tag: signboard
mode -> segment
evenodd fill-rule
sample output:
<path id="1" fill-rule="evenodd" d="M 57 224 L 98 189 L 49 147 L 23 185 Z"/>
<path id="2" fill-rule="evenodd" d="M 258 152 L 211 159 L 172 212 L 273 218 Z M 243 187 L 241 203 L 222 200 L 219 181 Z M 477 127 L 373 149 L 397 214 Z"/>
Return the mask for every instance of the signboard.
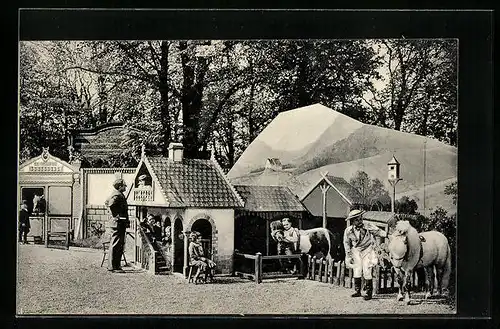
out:
<path id="1" fill-rule="evenodd" d="M 43 161 L 39 162 L 35 162 L 28 166 L 28 171 L 31 172 L 63 172 L 63 170 L 64 166 L 61 164 L 55 161 Z"/>

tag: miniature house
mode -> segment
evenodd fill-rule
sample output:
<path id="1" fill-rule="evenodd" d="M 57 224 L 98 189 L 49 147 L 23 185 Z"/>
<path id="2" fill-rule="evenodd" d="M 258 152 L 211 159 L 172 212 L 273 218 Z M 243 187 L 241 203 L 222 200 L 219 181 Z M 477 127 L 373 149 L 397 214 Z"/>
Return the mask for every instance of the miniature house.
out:
<path id="1" fill-rule="evenodd" d="M 206 241 L 205 248 L 209 255 L 217 265 L 216 273 L 232 273 L 232 258 L 234 250 L 234 217 L 235 209 L 243 207 L 244 203 L 236 191 L 227 180 L 222 170 L 214 158 L 209 160 L 184 158 L 182 144 L 172 143 L 169 147 L 169 157 L 147 156 L 143 153 L 132 180 L 132 185 L 126 194 L 130 206 L 135 206 L 138 220 L 145 218 L 149 213 L 160 217 L 162 228 L 170 228 L 171 244 L 167 258 L 173 272 L 186 274 L 188 263 L 188 239 L 190 231 L 197 231 L 201 233 L 203 241 Z M 140 254 L 141 245 L 136 245 L 135 262 L 145 263 Z M 141 228 L 136 224 L 136 244 L 140 241 Z"/>
<path id="2" fill-rule="evenodd" d="M 344 178 L 328 175 L 324 175 L 315 183 L 313 183 L 310 187 L 299 199 L 310 213 L 315 217 L 316 221 L 311 221 L 312 227 L 321 227 L 322 218 L 326 216 L 326 227 L 334 233 L 341 233 L 346 227 L 345 219 L 350 211 L 354 208 L 364 205 L 364 199 L 361 193 L 350 184 Z"/>

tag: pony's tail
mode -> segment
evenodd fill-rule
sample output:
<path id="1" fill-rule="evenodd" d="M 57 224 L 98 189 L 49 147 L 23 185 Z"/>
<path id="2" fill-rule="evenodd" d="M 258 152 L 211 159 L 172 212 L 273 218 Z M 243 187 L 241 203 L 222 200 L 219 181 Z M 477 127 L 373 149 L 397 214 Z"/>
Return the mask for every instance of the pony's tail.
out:
<path id="1" fill-rule="evenodd" d="M 446 289 L 448 289 L 451 272 L 451 257 L 452 257 L 451 253 L 451 249 L 448 243 L 447 248 L 447 255 L 446 259 L 444 263 L 441 282 L 442 289 L 448 290 Z"/>

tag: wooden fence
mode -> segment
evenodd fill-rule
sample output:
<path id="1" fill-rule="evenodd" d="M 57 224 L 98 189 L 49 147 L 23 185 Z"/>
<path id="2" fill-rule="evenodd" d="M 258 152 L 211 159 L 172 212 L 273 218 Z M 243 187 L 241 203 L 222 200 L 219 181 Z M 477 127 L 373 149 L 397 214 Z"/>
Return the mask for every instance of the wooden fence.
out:
<path id="1" fill-rule="evenodd" d="M 251 279 L 257 283 L 261 283 L 263 279 L 288 278 L 301 277 L 302 270 L 305 265 L 300 255 L 282 255 L 264 256 L 260 253 L 253 255 L 235 252 L 234 257 L 233 275 Z M 293 261 L 294 259 L 298 270 L 296 274 L 283 273 L 281 270 L 282 267 L 280 263 L 281 262 Z"/>
<path id="2" fill-rule="evenodd" d="M 308 257 L 308 274 L 307 279 L 326 283 L 338 285 L 349 288 L 352 288 L 353 284 L 353 270 L 346 267 L 344 261 L 333 262 L 333 260 L 327 260 L 322 258 L 318 259 L 315 257 Z M 397 291 L 399 286 L 397 282 L 396 274 L 392 267 L 386 268 L 378 265 L 373 268 L 372 273 L 374 288 L 374 293 L 378 294 L 387 293 L 392 293 Z M 423 284 L 417 279 L 419 278 L 414 271 L 411 281 L 412 290 L 418 290 Z M 362 284 L 364 287 L 364 277 L 362 280 Z"/>
<path id="3" fill-rule="evenodd" d="M 304 279 L 312 280 L 344 287 L 349 288 L 353 288 L 353 270 L 346 267 L 344 261 L 336 261 L 308 256 L 306 263 L 300 255 L 289 255 L 263 256 L 260 252 L 254 255 L 248 254 L 244 254 L 236 252 L 234 255 L 234 275 L 250 279 L 257 283 L 261 283 L 263 279 L 301 277 L 304 269 L 303 266 L 307 266 L 307 275 Z M 393 268 L 385 268 L 381 266 L 374 266 L 373 272 L 374 293 L 378 294 L 385 293 L 391 293 L 397 291 L 398 287 L 396 276 Z M 285 261 L 295 259 L 298 266 L 298 273 L 294 274 L 287 274 L 277 271 L 266 271 L 265 263 L 268 261 Z M 414 288 L 419 286 L 418 278 L 415 272 L 412 278 L 411 283 Z"/>

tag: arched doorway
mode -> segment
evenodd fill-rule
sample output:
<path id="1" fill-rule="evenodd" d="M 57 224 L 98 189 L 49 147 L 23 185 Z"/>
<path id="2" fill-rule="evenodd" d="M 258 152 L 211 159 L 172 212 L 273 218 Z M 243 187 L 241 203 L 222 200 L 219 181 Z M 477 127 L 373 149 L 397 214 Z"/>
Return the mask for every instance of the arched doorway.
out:
<path id="1" fill-rule="evenodd" d="M 183 273 L 184 264 L 184 243 L 183 226 L 181 218 L 177 218 L 174 223 L 174 236 L 172 237 L 174 252 L 173 272 Z"/>
<path id="2" fill-rule="evenodd" d="M 201 233 L 201 240 L 204 251 L 207 253 L 207 257 L 211 258 L 213 254 L 212 234 L 213 230 L 211 223 L 206 219 L 202 218 L 200 218 L 193 223 L 191 227 L 191 231 L 196 231 L 200 233 Z"/>

